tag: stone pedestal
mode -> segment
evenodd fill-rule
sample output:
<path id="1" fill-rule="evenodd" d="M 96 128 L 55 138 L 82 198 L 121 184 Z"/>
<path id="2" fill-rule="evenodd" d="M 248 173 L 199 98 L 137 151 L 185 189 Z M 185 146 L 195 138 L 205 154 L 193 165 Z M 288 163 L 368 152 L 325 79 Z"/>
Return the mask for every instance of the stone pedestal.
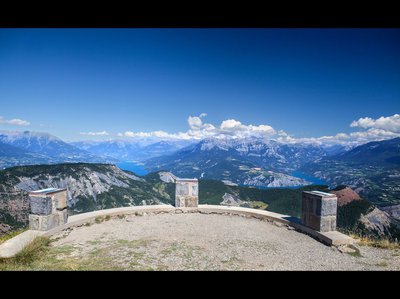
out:
<path id="1" fill-rule="evenodd" d="M 324 232 L 335 231 L 336 229 L 337 201 L 337 197 L 333 194 L 324 192 L 316 191 L 303 191 L 302 198 L 302 224 L 311 228 L 317 231 Z"/>
<path id="2" fill-rule="evenodd" d="M 47 188 L 49 189 L 45 189 L 29 192 L 31 213 L 29 216 L 29 225 L 30 229 L 35 230 L 46 231 L 58 226 L 65 224 L 67 221 L 68 216 L 67 213 L 67 193 L 66 189 Z"/>
<path id="3" fill-rule="evenodd" d="M 175 203 L 175 207 L 198 207 L 198 180 L 196 179 L 176 179 Z"/>

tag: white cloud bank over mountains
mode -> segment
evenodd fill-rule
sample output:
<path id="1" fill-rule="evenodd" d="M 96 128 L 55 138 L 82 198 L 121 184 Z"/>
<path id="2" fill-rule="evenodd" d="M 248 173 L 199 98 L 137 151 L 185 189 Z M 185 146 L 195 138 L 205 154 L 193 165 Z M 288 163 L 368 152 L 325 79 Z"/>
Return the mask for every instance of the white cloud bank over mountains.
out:
<path id="1" fill-rule="evenodd" d="M 4 117 L 0 116 L 0 124 L 16 125 L 19 126 L 28 126 L 31 124 L 28 121 L 16 118 L 9 120 L 4 119 Z"/>
<path id="2" fill-rule="evenodd" d="M 80 132 L 80 135 L 95 136 L 106 136 L 111 135 L 106 131 L 100 131 L 98 132 Z"/>
<path id="3" fill-rule="evenodd" d="M 203 122 L 202 118 L 204 118 L 207 114 L 203 113 L 198 116 L 189 116 L 187 120 L 189 128 L 186 132 L 170 133 L 163 131 L 139 132 L 127 131 L 123 133 L 119 133 L 118 136 L 123 137 L 140 137 L 145 138 L 154 137 L 162 139 L 177 139 L 188 140 L 193 139 L 198 140 L 211 137 L 218 138 L 241 138 L 254 136 L 257 137 L 267 137 L 271 138 L 278 134 L 270 125 L 244 125 L 239 121 L 232 119 L 225 120 L 217 127 L 212 124 Z"/>
<path id="4" fill-rule="evenodd" d="M 396 133 L 400 133 L 400 114 L 394 114 L 393 116 L 385 117 L 381 117 L 377 119 L 376 120 L 368 117 L 362 118 L 356 121 L 353 121 L 350 126 L 353 127 L 358 127 L 366 129 L 370 128 L 374 129 L 378 129 L 392 132 Z"/>
<path id="5" fill-rule="evenodd" d="M 238 138 L 255 137 L 276 140 L 283 143 L 307 143 L 331 145 L 337 144 L 348 145 L 356 145 L 368 142 L 400 137 L 400 114 L 395 114 L 391 116 L 374 119 L 367 117 L 353 121 L 349 126 L 359 130 L 349 133 L 339 133 L 333 136 L 327 136 L 304 138 L 297 138 L 282 130 L 275 130 L 272 126 L 264 124 L 260 125 L 244 124 L 237 120 L 233 119 L 223 120 L 219 126 L 204 122 L 203 119 L 207 114 L 203 113 L 198 116 L 189 116 L 187 120 L 189 129 L 185 132 L 169 133 L 161 130 L 148 132 L 141 132 L 127 131 L 123 133 L 116 134 L 120 137 L 141 138 L 172 139 L 179 140 L 199 140 L 210 137 L 223 139 L 226 138 Z M 110 135 L 105 131 L 101 132 L 91 132 L 85 134 L 89 135 Z"/>

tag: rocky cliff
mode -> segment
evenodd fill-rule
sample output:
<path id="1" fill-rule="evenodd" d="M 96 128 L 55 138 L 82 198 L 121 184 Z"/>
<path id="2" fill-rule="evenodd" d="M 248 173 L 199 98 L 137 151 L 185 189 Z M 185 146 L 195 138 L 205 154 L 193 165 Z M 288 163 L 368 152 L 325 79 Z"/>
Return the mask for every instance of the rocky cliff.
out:
<path id="1" fill-rule="evenodd" d="M 1 231 L 5 232 L 12 228 L 27 226 L 29 205 L 28 191 L 52 187 L 57 188 L 67 188 L 68 205 L 70 213 L 77 213 L 109 208 L 136 205 L 173 203 L 174 187 L 170 184 L 164 182 L 159 179 L 155 181 L 139 177 L 129 172 L 124 171 L 113 165 L 107 164 L 97 164 L 76 163 L 72 164 L 42 165 L 14 167 L 0 171 L 0 215 Z"/>

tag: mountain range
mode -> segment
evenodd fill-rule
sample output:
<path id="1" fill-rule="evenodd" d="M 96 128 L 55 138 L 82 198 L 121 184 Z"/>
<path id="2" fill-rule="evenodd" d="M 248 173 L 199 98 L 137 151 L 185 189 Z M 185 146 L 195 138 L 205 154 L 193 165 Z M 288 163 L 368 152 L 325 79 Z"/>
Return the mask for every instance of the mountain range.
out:
<path id="1" fill-rule="evenodd" d="M 244 139 L 206 139 L 168 155 L 153 158 L 144 162 L 145 166 L 149 171 L 166 170 L 171 171 L 180 176 L 205 178 L 225 180 L 234 184 L 264 187 L 289 187 L 312 184 L 306 180 L 290 174 L 308 162 L 330 155 L 331 152 L 322 146 L 305 144 L 284 144 L 271 140 L 265 140 L 257 138 L 246 138 Z M 342 152 L 345 148 L 336 148 L 334 152 Z"/>
<path id="2" fill-rule="evenodd" d="M 163 170 L 172 172 L 181 177 L 192 177 L 221 180 L 230 185 L 243 185 L 261 187 L 293 187 L 307 185 L 317 181 L 311 178 L 320 178 L 320 183 L 324 181 L 332 188 L 341 185 L 350 186 L 364 198 L 381 207 L 400 204 L 400 138 L 367 143 L 350 149 L 341 145 L 327 146 L 312 144 L 286 144 L 275 141 L 258 138 L 226 139 L 211 138 L 198 141 L 172 140 L 163 141 L 127 139 L 67 143 L 56 137 L 49 134 L 26 131 L 20 132 L 0 131 L 0 168 L 22 165 L 49 164 L 82 162 L 99 163 L 116 163 L 120 161 L 142 161 L 146 169 L 151 172 Z"/>
<path id="3" fill-rule="evenodd" d="M 350 186 L 362 196 L 371 202 L 381 206 L 399 204 L 400 200 L 400 138 L 393 139 L 375 142 L 370 142 L 359 146 L 349 151 L 329 157 L 325 157 L 316 161 L 303 165 L 301 170 L 328 182 L 330 186 L 345 185 Z"/>
<path id="4" fill-rule="evenodd" d="M 26 227 L 28 220 L 29 206 L 28 191 L 51 187 L 60 188 L 67 188 L 68 204 L 69 213 L 78 213 L 101 209 L 136 205 L 159 204 L 173 204 L 175 193 L 174 174 L 167 172 L 156 172 L 143 176 L 139 176 L 131 172 L 123 171 L 114 165 L 106 164 L 69 163 L 65 164 L 22 166 L 0 170 L 0 193 L 4 196 L 0 196 L 0 234 L 14 229 Z M 301 195 L 303 190 L 319 190 L 327 192 L 333 192 L 325 186 L 307 186 L 295 189 L 259 189 L 251 187 L 227 185 L 217 180 L 201 179 L 199 183 L 199 204 L 232 205 L 265 209 L 280 213 L 299 217 L 301 212 Z M 344 199 L 338 209 L 338 224 L 340 229 L 380 237 L 400 238 L 399 223 L 386 213 L 381 211 L 366 201 L 355 197 L 348 187 L 342 195 L 349 197 Z"/>
<path id="5" fill-rule="evenodd" d="M 33 132 L 29 131 L 0 131 L 0 168 L 4 168 L 21 165 L 46 164 L 50 164 L 66 162 L 116 162 L 116 160 L 108 157 L 93 154 L 69 144 L 54 136 L 46 133 Z"/>
<path id="6" fill-rule="evenodd" d="M 173 141 L 170 140 L 153 142 L 136 140 L 127 140 L 121 139 L 119 140 L 91 141 L 82 141 L 70 143 L 71 145 L 96 155 L 111 157 L 120 161 L 143 161 L 150 158 L 172 153 L 188 145 L 193 142 L 183 140 Z"/>

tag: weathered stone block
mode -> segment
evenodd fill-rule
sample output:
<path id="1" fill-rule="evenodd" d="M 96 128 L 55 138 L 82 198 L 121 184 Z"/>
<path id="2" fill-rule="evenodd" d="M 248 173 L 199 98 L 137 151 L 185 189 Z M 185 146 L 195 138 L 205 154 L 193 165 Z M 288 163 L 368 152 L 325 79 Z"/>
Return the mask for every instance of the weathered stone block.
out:
<path id="1" fill-rule="evenodd" d="M 180 183 L 176 183 L 176 195 L 181 196 L 185 196 L 189 195 L 189 184 L 187 184 L 179 182 Z"/>
<path id="2" fill-rule="evenodd" d="M 198 205 L 198 197 L 192 196 L 190 197 L 186 197 L 185 200 L 185 207 L 197 207 Z"/>
<path id="3" fill-rule="evenodd" d="M 52 202 L 51 198 L 45 196 L 41 197 L 35 196 L 30 196 L 30 202 L 31 212 L 32 214 L 41 215 L 48 215 L 52 213 Z"/>
<path id="4" fill-rule="evenodd" d="M 198 180 L 196 179 L 177 179 L 176 181 L 175 202 L 175 206 L 178 207 L 197 207 L 198 205 Z"/>
<path id="5" fill-rule="evenodd" d="M 65 209 L 61 211 L 57 211 L 56 213 L 58 216 L 58 225 L 62 225 L 66 223 L 67 223 L 68 217 L 67 209 Z"/>
<path id="6" fill-rule="evenodd" d="M 336 231 L 336 216 L 322 216 L 320 220 L 320 227 L 319 231 L 322 232 Z"/>
<path id="7" fill-rule="evenodd" d="M 39 230 L 41 221 L 40 220 L 40 215 L 29 214 L 29 228 L 33 230 Z"/>
<path id="8" fill-rule="evenodd" d="M 302 199 L 302 215 L 301 219 L 303 224 L 315 230 L 323 232 L 333 231 L 336 230 L 337 199 L 335 195 L 328 193 L 317 191 L 304 191 Z"/>
<path id="9" fill-rule="evenodd" d="M 320 208 L 319 211 L 317 209 L 317 213 L 319 212 L 319 215 L 324 216 L 336 216 L 337 212 L 337 198 L 335 197 L 331 198 L 322 198 L 322 200 L 317 202 L 320 204 Z"/>
<path id="10" fill-rule="evenodd" d="M 302 223 L 309 227 L 319 231 L 320 227 L 320 217 L 313 214 L 305 214 L 302 219 Z"/>
<path id="11" fill-rule="evenodd" d="M 53 209 L 53 213 L 54 211 L 55 210 L 65 210 L 63 209 L 67 208 L 67 192 L 65 191 L 61 191 L 59 192 L 55 193 L 52 195 Z"/>
<path id="12" fill-rule="evenodd" d="M 30 214 L 29 217 L 29 228 L 33 230 L 46 231 L 58 226 L 59 224 L 59 217 L 57 214 L 43 215 L 34 215 Z"/>

